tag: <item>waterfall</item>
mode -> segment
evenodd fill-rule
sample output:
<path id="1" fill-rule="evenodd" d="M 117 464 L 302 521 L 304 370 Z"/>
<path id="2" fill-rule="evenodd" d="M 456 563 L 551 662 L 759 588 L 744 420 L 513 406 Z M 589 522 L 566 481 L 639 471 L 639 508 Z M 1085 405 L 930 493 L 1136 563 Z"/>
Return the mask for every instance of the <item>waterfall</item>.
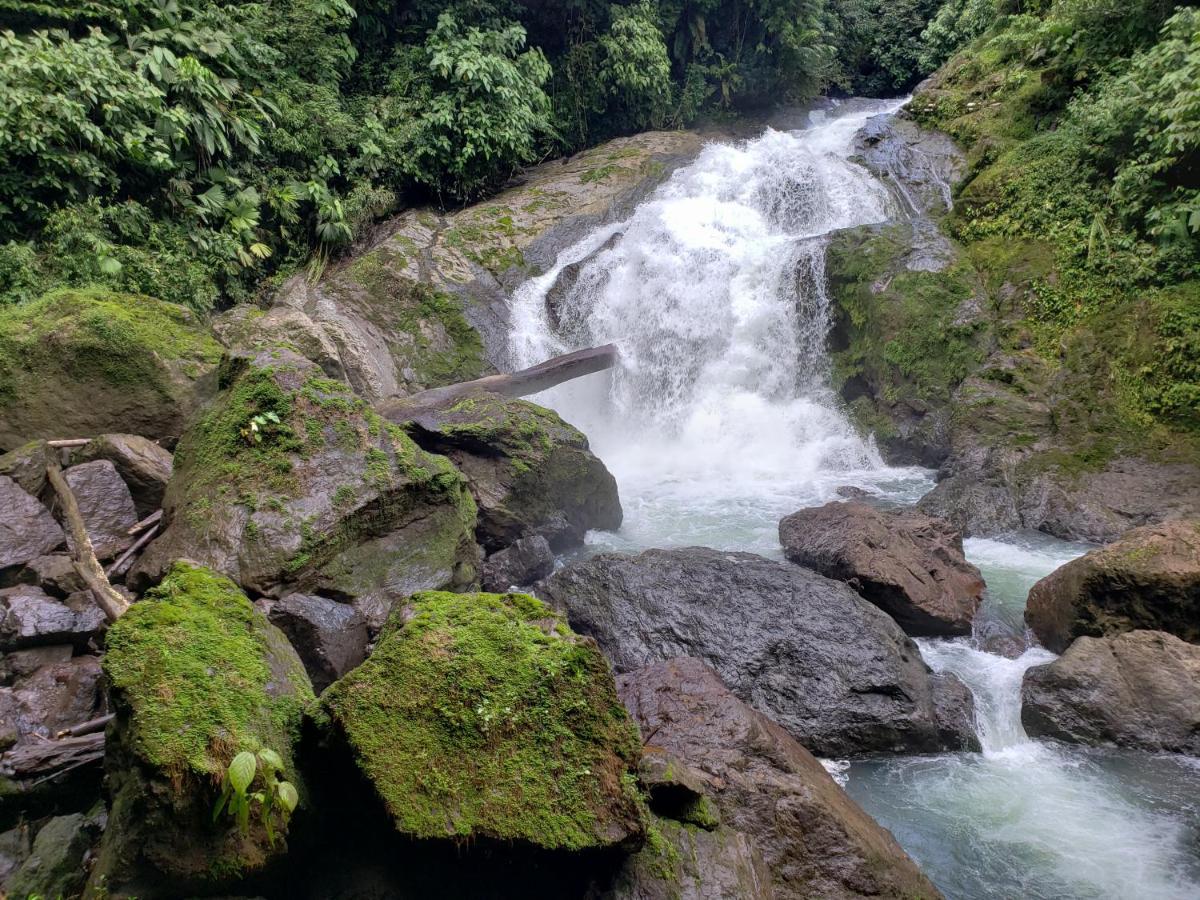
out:
<path id="1" fill-rule="evenodd" d="M 906 476 L 884 466 L 873 446 L 853 429 L 830 391 L 826 343 L 830 312 L 824 269 L 826 236 L 837 229 L 885 221 L 898 213 L 887 187 L 849 158 L 853 136 L 868 117 L 900 106 L 895 101 L 858 104 L 851 113 L 826 119 L 817 112 L 818 127 L 796 132 L 767 131 L 755 141 L 709 145 L 694 163 L 678 171 L 625 221 L 603 228 L 561 254 L 554 269 L 524 285 L 513 298 L 510 349 L 513 365 L 527 365 L 561 352 L 614 341 L 620 346 L 621 363 L 611 372 L 537 397 L 585 431 L 622 486 L 630 539 L 645 544 L 703 543 L 775 552 L 774 525 L 783 514 L 829 497 L 839 483 Z"/>

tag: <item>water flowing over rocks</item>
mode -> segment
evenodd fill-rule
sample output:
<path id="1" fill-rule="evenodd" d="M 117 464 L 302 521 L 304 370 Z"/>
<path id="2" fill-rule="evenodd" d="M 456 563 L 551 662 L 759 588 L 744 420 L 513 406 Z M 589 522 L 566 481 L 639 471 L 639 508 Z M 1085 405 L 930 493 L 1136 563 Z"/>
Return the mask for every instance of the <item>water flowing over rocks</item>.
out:
<path id="1" fill-rule="evenodd" d="M 1105 638 L 1078 637 L 1056 661 L 1027 670 L 1022 687 L 1022 723 L 1030 735 L 1089 745 L 1113 745 L 1155 752 L 1172 752 L 1200 755 L 1200 647 L 1162 632 L 1137 630 Z"/>
<path id="2" fill-rule="evenodd" d="M 618 691 L 654 752 L 666 752 L 685 767 L 696 789 L 719 810 L 721 823 L 708 840 L 722 848 L 743 848 L 727 834 L 740 833 L 754 852 L 719 853 L 712 859 L 694 858 L 695 873 L 668 871 L 665 881 L 699 874 L 706 884 L 747 884 L 750 890 L 718 896 L 774 897 L 778 900 L 869 897 L 909 898 L 942 896 L 890 836 L 845 795 L 817 760 L 781 727 L 737 698 L 722 682 L 714 670 L 696 658 L 661 661 L 618 677 Z M 654 880 L 639 870 L 638 890 L 617 891 L 607 896 L 627 898 L 664 896 L 641 886 Z M 754 855 L 761 854 L 765 867 L 753 866 Z M 719 894 L 700 892 L 693 896 L 710 898 Z M 764 874 L 770 889 L 761 884 Z"/>
<path id="3" fill-rule="evenodd" d="M 788 560 L 848 584 L 868 600 L 889 614 L 909 635 L 944 635 L 969 634 L 985 586 L 977 568 L 964 559 L 961 534 L 948 523 L 913 511 L 885 511 L 857 502 L 832 502 L 821 507 L 802 510 L 783 519 L 779 524 L 780 540 Z"/>
<path id="4" fill-rule="evenodd" d="M 916 646 L 887 615 L 845 585 L 791 564 L 771 561 L 750 554 L 695 548 L 680 550 L 650 550 L 636 556 L 605 554 L 563 568 L 537 587 L 537 593 L 566 614 L 574 629 L 596 639 L 618 673 L 677 656 L 697 657 L 712 666 L 736 695 L 777 721 L 813 753 L 835 756 L 880 752 L 921 752 L 975 746 L 968 690 L 952 676 L 933 679 Z M 942 702 L 944 695 L 961 695 L 961 703 Z"/>
<path id="5" fill-rule="evenodd" d="M 1028 625 L 1043 644 L 1055 652 L 1063 652 L 1076 636 L 1107 636 L 1137 629 L 1164 631 L 1191 643 L 1200 643 L 1200 522 L 1179 520 L 1135 529 L 1116 542 L 1069 562 L 1033 586 L 1030 592 L 1025 615 Z"/>

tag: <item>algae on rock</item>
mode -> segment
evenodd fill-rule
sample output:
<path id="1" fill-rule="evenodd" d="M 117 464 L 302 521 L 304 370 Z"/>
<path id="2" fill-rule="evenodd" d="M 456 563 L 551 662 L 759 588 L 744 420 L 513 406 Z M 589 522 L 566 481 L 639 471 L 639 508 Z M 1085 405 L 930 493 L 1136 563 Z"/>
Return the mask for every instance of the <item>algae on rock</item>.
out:
<path id="1" fill-rule="evenodd" d="M 215 821 L 212 813 L 228 763 L 239 751 L 269 749 L 280 755 L 284 777 L 297 783 L 293 754 L 303 717 L 316 702 L 304 667 L 282 633 L 267 621 L 232 581 L 205 568 L 176 561 L 162 582 L 109 628 L 104 665 L 117 718 L 110 730 L 106 763 L 111 801 L 110 816 L 92 884 L 103 878 L 109 889 L 135 884 L 141 892 L 153 892 L 153 885 L 228 881 L 259 868 L 286 848 L 281 840 L 272 841 L 255 815 L 245 833 L 226 820 Z"/>
<path id="2" fill-rule="evenodd" d="M 147 297 L 90 289 L 62 289 L 22 305 L 0 310 L 0 449 L 12 449 L 34 438 L 88 437 L 105 432 L 132 432 L 151 439 L 171 441 L 179 437 L 189 417 L 214 394 L 221 347 L 186 308 Z"/>
<path id="3" fill-rule="evenodd" d="M 617 697 L 611 671 L 593 641 L 575 636 L 559 616 L 528 595 L 424 593 L 414 594 L 407 608 L 396 611 L 368 660 L 329 689 L 321 700 L 402 834 L 423 838 L 512 840 L 548 849 L 576 850 L 640 844 L 645 831 L 645 809 L 634 782 L 640 741 Z"/>
<path id="4" fill-rule="evenodd" d="M 255 592 L 281 594 L 289 590 L 323 590 L 353 596 L 377 589 L 465 588 L 475 581 L 477 551 L 473 539 L 476 508 L 463 480 L 448 459 L 422 451 L 401 429 L 388 423 L 343 383 L 326 378 L 316 365 L 285 349 L 237 360 L 227 375 L 228 387 L 180 442 L 175 461 L 175 472 L 164 501 L 168 526 L 131 573 L 136 584 L 151 583 L 173 558 L 190 557 L 224 573 Z"/>

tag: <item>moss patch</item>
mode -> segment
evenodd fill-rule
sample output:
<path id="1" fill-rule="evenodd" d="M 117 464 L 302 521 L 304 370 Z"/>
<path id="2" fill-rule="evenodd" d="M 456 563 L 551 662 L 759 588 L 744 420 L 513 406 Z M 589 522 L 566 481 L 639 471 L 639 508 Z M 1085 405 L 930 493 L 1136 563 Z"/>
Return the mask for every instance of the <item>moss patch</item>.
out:
<path id="1" fill-rule="evenodd" d="M 114 690 L 119 691 L 130 713 L 124 738 L 140 757 L 174 779 L 193 777 L 217 783 L 233 755 L 244 749 L 270 748 L 281 755 L 292 777 L 291 752 L 304 711 L 315 700 L 308 679 L 294 653 L 279 654 L 282 638 L 231 581 L 206 569 L 177 562 L 164 580 L 108 630 L 104 669 Z"/>
<path id="2" fill-rule="evenodd" d="M 639 751 L 637 733 L 618 700 L 609 667 L 593 643 L 575 637 L 558 616 L 528 595 L 424 593 L 412 596 L 411 616 L 393 617 L 370 659 L 324 694 L 323 703 L 344 732 L 365 774 L 371 779 L 401 832 L 424 838 L 467 838 L 476 836 L 523 841 L 547 848 L 577 849 L 607 845 L 643 833 L 644 807 L 635 787 L 633 771 Z"/>

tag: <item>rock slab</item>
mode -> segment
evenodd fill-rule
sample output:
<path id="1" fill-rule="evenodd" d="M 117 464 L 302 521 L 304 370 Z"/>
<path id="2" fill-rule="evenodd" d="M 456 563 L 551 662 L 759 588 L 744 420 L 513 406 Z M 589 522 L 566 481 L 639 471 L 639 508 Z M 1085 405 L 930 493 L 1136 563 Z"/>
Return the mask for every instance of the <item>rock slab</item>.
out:
<path id="1" fill-rule="evenodd" d="M 714 667 L 736 696 L 777 721 L 813 753 L 838 757 L 873 752 L 921 752 L 977 746 L 971 722 L 971 695 L 953 676 L 932 676 L 913 641 L 884 613 L 845 585 L 797 566 L 744 553 L 690 548 L 678 550 L 651 550 L 635 556 L 604 554 L 562 569 L 537 586 L 537 593 L 558 609 L 565 610 L 573 628 L 596 639 L 618 673 L 679 656 L 697 657 Z"/>
<path id="2" fill-rule="evenodd" d="M 1149 751 L 1200 754 L 1200 647 L 1162 632 L 1137 630 L 1106 638 L 1079 637 L 1055 662 L 1027 670 L 1022 687 L 1022 721 L 1029 734 L 1089 745 L 1113 745 Z"/>
<path id="3" fill-rule="evenodd" d="M 780 540 L 788 560 L 853 586 L 863 597 L 888 613 L 910 635 L 942 636 L 970 634 L 975 613 L 980 605 L 985 584 L 978 569 L 964 559 L 961 533 L 948 522 L 913 511 L 889 511 L 858 502 L 832 502 L 823 506 L 801 510 L 781 520 L 779 527 Z"/>
<path id="4" fill-rule="evenodd" d="M 24 564 L 53 550 L 64 542 L 65 537 L 61 528 L 44 505 L 20 487 L 12 478 L 0 474 L 0 569 Z"/>

